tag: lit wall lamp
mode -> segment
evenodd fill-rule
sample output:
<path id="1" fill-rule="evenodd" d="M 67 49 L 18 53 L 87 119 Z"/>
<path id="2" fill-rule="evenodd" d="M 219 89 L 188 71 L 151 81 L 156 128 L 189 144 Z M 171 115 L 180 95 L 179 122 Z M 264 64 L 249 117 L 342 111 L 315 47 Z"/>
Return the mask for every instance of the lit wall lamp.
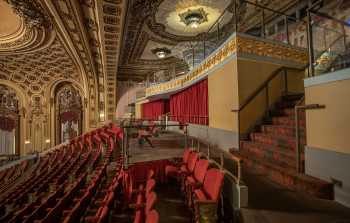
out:
<path id="1" fill-rule="evenodd" d="M 100 113 L 99 115 L 100 121 L 104 121 L 105 119 L 105 114 L 104 113 Z"/>

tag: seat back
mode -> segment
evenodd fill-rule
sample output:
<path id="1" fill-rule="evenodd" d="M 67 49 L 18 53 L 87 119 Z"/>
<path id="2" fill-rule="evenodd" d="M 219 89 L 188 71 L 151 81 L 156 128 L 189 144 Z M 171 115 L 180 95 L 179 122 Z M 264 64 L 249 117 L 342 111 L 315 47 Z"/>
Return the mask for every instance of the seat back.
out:
<path id="1" fill-rule="evenodd" d="M 101 215 L 99 217 L 97 222 L 100 223 L 107 223 L 108 221 L 109 214 L 108 207 L 106 206 L 104 206 L 102 210 Z"/>
<path id="2" fill-rule="evenodd" d="M 148 214 L 146 218 L 146 219 L 145 223 L 158 223 L 159 221 L 159 213 L 155 210 L 151 210 Z"/>
<path id="3" fill-rule="evenodd" d="M 187 168 L 191 173 L 193 172 L 196 165 L 197 159 L 198 161 L 199 156 L 197 152 L 192 152 L 189 156 L 189 158 L 187 164 Z"/>
<path id="4" fill-rule="evenodd" d="M 206 174 L 205 177 L 202 189 L 206 194 L 209 199 L 216 201 L 218 201 L 219 196 L 220 192 L 223 182 L 224 177 L 224 173 L 218 169 L 212 168 L 213 169 L 209 169 Z"/>
<path id="5" fill-rule="evenodd" d="M 147 216 L 149 212 L 153 209 L 155 204 L 157 200 L 157 196 L 155 192 L 150 192 L 150 193 L 147 198 L 145 207 L 144 211 L 146 216 Z"/>
<path id="6" fill-rule="evenodd" d="M 185 149 L 183 156 L 183 163 L 187 163 L 190 153 L 191 155 L 191 150 L 189 149 Z"/>
<path id="7" fill-rule="evenodd" d="M 154 177 L 155 173 L 153 169 L 149 169 L 149 170 L 147 174 L 147 180 L 155 178 Z"/>
<path id="8" fill-rule="evenodd" d="M 194 178 L 195 178 L 197 182 L 203 183 L 209 164 L 209 161 L 206 159 L 200 159 L 197 163 L 194 172 Z"/>
<path id="9" fill-rule="evenodd" d="M 157 182 L 153 179 L 151 179 L 147 181 L 146 186 L 145 192 L 145 196 L 148 197 L 149 193 L 153 190 L 154 190 L 156 183 Z"/>

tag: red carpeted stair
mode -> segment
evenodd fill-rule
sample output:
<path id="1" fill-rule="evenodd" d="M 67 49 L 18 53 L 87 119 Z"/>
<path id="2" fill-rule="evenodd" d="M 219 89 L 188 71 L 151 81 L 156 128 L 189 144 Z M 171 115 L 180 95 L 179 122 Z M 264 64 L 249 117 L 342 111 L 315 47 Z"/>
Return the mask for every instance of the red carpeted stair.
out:
<path id="1" fill-rule="evenodd" d="M 332 184 L 304 174 L 299 174 L 296 170 L 296 153 L 295 124 L 294 107 L 303 95 L 290 95 L 284 97 L 276 105 L 274 110 L 270 112 L 269 116 L 264 118 L 264 124 L 255 127 L 256 131 L 250 133 L 248 140 L 241 140 L 239 152 L 233 151 L 231 152 L 243 159 L 244 170 L 253 171 L 257 173 L 266 175 L 271 180 L 290 189 L 304 192 L 319 198 L 333 199 L 333 189 Z M 300 136 L 301 144 L 305 144 L 305 112 L 299 114 L 300 120 Z M 304 151 L 301 155 L 302 164 L 304 162 Z"/>

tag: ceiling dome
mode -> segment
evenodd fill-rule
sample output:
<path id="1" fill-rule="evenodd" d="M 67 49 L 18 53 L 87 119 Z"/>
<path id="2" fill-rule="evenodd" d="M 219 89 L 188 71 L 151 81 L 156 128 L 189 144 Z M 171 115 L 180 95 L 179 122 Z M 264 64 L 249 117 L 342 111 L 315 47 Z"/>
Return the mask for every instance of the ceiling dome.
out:
<path id="1" fill-rule="evenodd" d="M 0 12 L 1 16 L 0 25 L 0 40 L 4 41 L 6 40 L 11 41 L 15 38 L 19 37 L 21 34 L 23 30 L 23 22 L 21 18 L 16 14 L 10 6 L 9 4 L 4 1 L 0 1 Z"/>
<path id="2" fill-rule="evenodd" d="M 225 10 L 230 4 L 232 0 L 218 0 L 216 1 L 198 0 L 185 1 L 181 0 L 164 0 L 160 5 L 155 16 L 155 19 L 157 23 L 164 25 L 165 31 L 171 34 L 179 36 L 194 36 L 198 34 L 203 32 L 207 32 L 214 23 L 218 20 Z M 200 15 L 200 21 L 197 23 L 195 28 L 187 23 L 185 18 L 191 16 L 191 14 L 196 13 L 196 15 Z M 228 23 L 232 17 L 232 13 L 225 13 L 223 17 L 220 21 L 220 25 L 224 25 Z"/>

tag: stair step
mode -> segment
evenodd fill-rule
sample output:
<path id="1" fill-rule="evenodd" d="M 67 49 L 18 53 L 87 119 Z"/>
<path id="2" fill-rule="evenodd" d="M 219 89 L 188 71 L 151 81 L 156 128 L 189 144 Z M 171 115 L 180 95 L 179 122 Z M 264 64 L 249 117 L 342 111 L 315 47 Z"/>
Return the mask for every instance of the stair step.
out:
<path id="1" fill-rule="evenodd" d="M 258 143 L 265 144 L 273 146 L 280 147 L 292 150 L 293 151 L 295 151 L 296 145 L 296 141 L 294 137 L 289 137 L 278 135 L 273 135 L 262 133 L 256 133 L 256 132 L 250 134 L 251 140 Z M 300 138 L 300 144 L 305 144 L 305 139 Z"/>
<path id="2" fill-rule="evenodd" d="M 243 154 L 247 155 L 247 157 L 255 157 L 256 159 L 263 160 L 261 161 L 266 160 L 275 164 L 281 166 L 288 168 L 295 168 L 296 166 L 296 153 L 290 150 L 283 150 L 279 149 L 274 146 L 264 145 L 266 144 L 261 144 L 249 141 L 241 141 L 240 153 Z M 304 160 L 304 155 L 302 153 L 301 159 L 303 163 Z"/>
<path id="3" fill-rule="evenodd" d="M 275 125 L 281 125 L 286 126 L 295 127 L 295 121 L 294 117 L 290 116 L 282 116 L 278 117 L 272 117 L 272 124 Z M 300 117 L 299 122 L 299 126 L 304 126 L 306 125 L 306 121 L 305 117 Z"/>
<path id="4" fill-rule="evenodd" d="M 303 192 L 318 198 L 327 199 L 333 199 L 333 186 L 332 184 L 310 176 L 303 174 L 299 174 L 294 170 L 290 168 L 286 168 L 279 166 L 277 166 L 270 162 L 258 160 L 253 157 L 248 157 L 245 155 L 238 152 L 231 151 L 233 154 L 242 158 L 244 168 L 248 171 L 257 172 L 255 173 L 266 175 L 270 180 L 275 182 L 283 186 L 292 190 Z"/>
<path id="5" fill-rule="evenodd" d="M 279 125 L 264 125 L 260 126 L 262 133 L 279 136 L 295 137 L 295 129 L 294 127 Z M 299 133 L 301 138 L 305 138 L 305 130 L 302 128 L 301 128 Z"/>

